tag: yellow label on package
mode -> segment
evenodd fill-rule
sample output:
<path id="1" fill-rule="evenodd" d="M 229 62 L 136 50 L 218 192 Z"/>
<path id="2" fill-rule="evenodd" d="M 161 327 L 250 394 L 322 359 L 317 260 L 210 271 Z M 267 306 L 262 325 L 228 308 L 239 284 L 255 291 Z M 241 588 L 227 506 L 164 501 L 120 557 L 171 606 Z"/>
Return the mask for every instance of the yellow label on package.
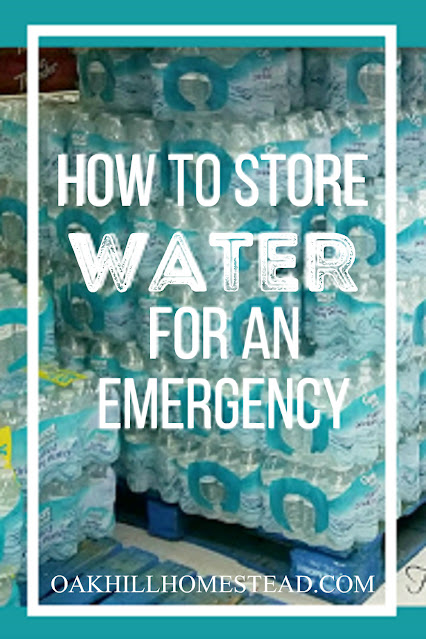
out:
<path id="1" fill-rule="evenodd" d="M 42 369 L 39 369 L 39 377 L 43 379 L 51 382 L 57 385 L 62 387 L 66 387 L 73 383 L 76 379 L 86 379 L 85 375 L 71 370 L 58 368 L 56 364 L 45 364 Z"/>
<path id="2" fill-rule="evenodd" d="M 0 467 L 11 469 L 12 465 L 12 443 L 11 430 L 9 426 L 0 427 Z"/>

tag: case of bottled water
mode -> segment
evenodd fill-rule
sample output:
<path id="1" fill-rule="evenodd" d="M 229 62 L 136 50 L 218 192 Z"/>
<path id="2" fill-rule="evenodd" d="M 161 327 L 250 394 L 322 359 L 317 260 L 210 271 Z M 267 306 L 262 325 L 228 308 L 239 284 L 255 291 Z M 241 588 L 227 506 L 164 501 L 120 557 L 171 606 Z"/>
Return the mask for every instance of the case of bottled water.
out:
<path id="1" fill-rule="evenodd" d="M 355 49 L 347 48 L 342 49 L 331 48 L 327 49 L 306 49 L 304 60 L 305 103 L 324 109 L 330 108 L 338 112 L 346 112 L 352 107 L 369 110 L 384 109 L 385 87 L 385 58 L 383 50 L 375 49 L 359 48 Z M 399 54 L 397 72 L 399 77 L 401 63 Z"/>
<path id="2" fill-rule="evenodd" d="M 78 51 L 78 66 L 80 93 L 82 101 L 94 109 L 104 108 L 108 111 L 119 112 L 144 112 L 151 113 L 153 92 L 152 85 L 152 75 L 148 49 L 137 49 L 133 48 L 113 49 L 96 48 Z"/>

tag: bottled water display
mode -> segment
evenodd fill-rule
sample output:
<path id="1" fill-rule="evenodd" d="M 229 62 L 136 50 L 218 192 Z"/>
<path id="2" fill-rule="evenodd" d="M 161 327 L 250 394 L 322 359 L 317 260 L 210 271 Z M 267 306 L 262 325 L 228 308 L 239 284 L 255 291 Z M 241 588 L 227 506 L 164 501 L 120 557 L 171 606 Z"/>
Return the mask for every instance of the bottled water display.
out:
<path id="1" fill-rule="evenodd" d="M 118 199 L 102 208 L 55 205 L 55 198 L 45 200 L 48 246 L 44 256 L 53 275 L 49 281 L 55 302 L 60 364 L 78 370 L 92 369 L 98 376 L 133 377 L 139 398 L 143 398 L 148 377 L 182 377 L 184 382 L 171 389 L 175 403 L 168 420 L 184 424 L 182 431 L 167 433 L 133 428 L 121 432 L 120 470 L 133 492 L 157 489 L 165 502 L 178 503 L 186 511 L 341 550 L 373 539 L 383 527 L 385 422 L 384 341 L 385 330 L 384 59 L 382 50 L 213 49 L 188 48 L 141 50 L 86 50 L 79 52 L 81 103 L 60 105 L 61 115 L 52 119 L 64 132 L 64 145 L 72 155 L 83 151 L 89 156 L 99 151 L 155 154 L 158 161 L 149 204 L 122 207 Z M 422 492 L 422 361 L 423 293 L 420 286 L 424 203 L 420 182 L 424 120 L 419 100 L 416 113 L 405 104 L 399 115 L 398 267 L 411 284 L 401 287 L 399 306 L 399 432 L 400 512 L 419 500 Z M 187 377 L 208 378 L 212 388 L 225 375 L 235 379 L 240 389 L 244 377 L 273 377 L 284 387 L 287 379 L 327 376 L 336 387 L 348 376 L 351 382 L 341 410 L 341 428 L 333 429 L 333 416 L 325 392 L 306 394 L 304 408 L 307 419 L 320 409 L 322 417 L 317 430 L 286 429 L 278 404 L 269 408 L 267 393 L 261 384 L 253 391 L 262 406 L 251 410 L 251 420 L 268 424 L 273 414 L 280 427 L 260 430 L 203 428 L 201 414 L 189 425 Z M 305 233 L 328 230 L 348 235 L 357 247 L 352 273 L 359 290 L 346 294 L 332 288 L 314 294 L 303 287 L 293 294 L 259 292 L 257 268 L 258 233 L 279 230 L 298 233 L 296 274 L 300 277 Z M 296 207 L 288 201 L 286 165 L 277 167 L 277 206 L 269 206 L 269 168 L 259 157 L 267 152 L 316 154 L 333 153 L 343 162 L 347 153 L 363 153 L 369 157 L 358 170 L 367 180 L 354 189 L 354 197 L 368 201 L 368 206 L 334 205 L 328 192 L 323 206 Z M 130 232 L 149 232 L 150 238 L 131 290 L 118 295 L 110 278 L 97 294 L 88 293 L 66 236 L 71 230 L 88 230 L 97 244 L 104 233 L 112 230 L 124 243 Z M 174 317 L 179 308 L 190 305 L 201 320 L 204 307 L 211 305 L 212 293 L 216 304 L 227 311 L 227 360 L 213 349 L 209 361 L 197 356 L 183 361 L 176 356 L 172 334 Z M 292 360 L 284 347 L 279 361 L 252 354 L 246 362 L 241 357 L 250 309 L 260 306 L 267 335 L 272 336 L 274 309 L 281 308 L 289 316 L 296 305 L 300 314 L 299 359 Z M 168 287 L 161 293 L 148 293 L 148 286 L 174 232 L 183 231 L 205 277 L 209 292 L 196 294 L 181 287 Z M 185 199 L 183 208 L 176 203 L 177 167 L 168 153 L 214 153 L 221 160 L 221 199 L 211 208 L 200 207 L 195 198 L 195 163 L 187 162 L 184 169 Z M 240 250 L 240 290 L 232 295 L 223 292 L 223 254 L 208 247 L 206 231 L 248 231 L 254 234 L 254 246 Z M 259 168 L 247 173 L 259 186 L 259 198 L 255 207 L 241 207 L 229 196 L 236 188 L 248 195 L 248 186 L 235 173 L 235 159 L 243 152 L 259 158 Z M 158 359 L 149 358 L 149 309 L 168 305 L 173 313 L 161 315 L 159 328 L 171 334 L 162 340 Z M 222 413 L 229 418 L 233 401 L 242 413 L 242 393 L 223 395 Z M 212 173 L 203 171 L 203 196 L 211 195 Z M 296 196 L 304 192 L 304 174 L 294 176 Z M 191 349 L 190 317 L 183 335 L 183 348 Z M 408 80 L 402 51 L 402 87 Z M 207 404 L 212 410 L 216 401 L 213 394 Z"/>
<path id="2" fill-rule="evenodd" d="M 75 553 L 81 540 L 113 533 L 116 469 L 134 493 L 156 490 L 165 502 L 177 504 L 186 512 L 342 552 L 375 539 L 384 527 L 385 425 L 385 164 L 384 53 L 380 49 L 188 48 L 78 50 L 80 95 L 41 96 L 40 103 L 40 391 L 40 560 L 65 559 Z M 21 568 L 27 479 L 25 386 L 26 314 L 26 108 L 22 99 L 0 101 L 0 401 L 0 452 L 4 443 L 10 452 L 7 463 L 0 467 L 0 605 L 16 601 L 14 578 Z M 425 149 L 425 51 L 414 49 L 399 52 L 398 70 L 402 101 L 398 116 L 398 432 L 399 514 L 415 507 L 426 494 L 426 392 L 424 251 L 426 222 Z M 342 205 L 332 202 L 332 189 L 325 189 L 324 203 L 296 207 L 288 198 L 288 164 L 277 162 L 277 206 L 270 206 L 271 166 L 259 156 L 266 153 L 307 154 L 315 165 L 317 154 L 334 153 L 342 163 L 350 152 L 368 155 L 356 172 L 366 180 L 353 188 L 354 199 L 367 201 L 367 206 L 346 206 L 343 197 L 347 186 L 341 177 Z M 107 206 L 78 205 L 71 185 L 67 204 L 58 206 L 58 154 L 68 154 L 68 172 L 77 171 L 77 154 L 122 154 L 127 171 L 135 154 L 140 154 L 144 178 L 151 174 L 149 203 L 135 199 L 124 207 L 119 198 L 119 182 L 114 172 L 113 196 Z M 100 429 L 97 390 L 99 377 L 132 378 L 141 406 L 149 378 L 173 378 L 168 421 L 184 425 L 181 430 L 137 429 L 134 421 L 122 431 Z M 118 293 L 110 276 L 96 294 L 88 292 L 68 238 L 70 232 L 90 232 L 97 251 L 104 233 L 115 233 L 123 250 L 131 232 L 147 232 L 150 236 L 132 286 L 124 293 Z M 357 254 L 351 273 L 358 291 L 343 293 L 330 285 L 316 294 L 303 284 L 304 238 L 309 232 L 338 232 L 352 238 Z M 295 255 L 299 289 L 291 293 L 261 292 L 258 281 L 259 234 L 271 231 L 296 232 L 299 242 L 288 251 Z M 226 360 L 215 343 L 207 360 L 199 353 L 184 360 L 176 356 L 173 327 L 181 307 L 191 307 L 204 338 L 203 312 L 207 306 L 218 306 L 226 311 Z M 182 230 L 206 280 L 207 292 L 198 294 L 183 286 L 168 286 L 158 294 L 147 289 L 174 233 Z M 281 339 L 279 359 L 265 359 L 260 351 L 241 358 L 251 309 L 259 307 L 268 341 L 273 343 L 275 311 L 283 311 L 290 326 L 293 307 L 299 310 L 299 358 L 293 359 Z M 284 419 L 282 405 L 269 399 L 265 380 L 274 379 L 282 390 L 290 378 L 295 386 L 304 378 L 318 379 L 318 392 L 306 390 L 302 413 L 308 423 L 320 411 L 320 424 L 312 431 L 300 428 L 294 407 L 292 429 Z M 252 232 L 254 244 L 239 251 L 239 291 L 223 292 L 223 252 L 207 243 L 211 232 Z M 220 201 L 204 208 L 196 200 L 196 159 L 203 153 L 214 153 L 221 162 Z M 219 404 L 224 423 L 237 416 L 235 429 L 205 428 L 202 410 L 190 415 L 189 377 L 208 380 L 212 391 L 206 405 L 212 414 Z M 238 189 L 247 198 L 250 185 L 237 175 L 236 158 L 249 152 L 259 163 L 243 170 L 260 190 L 256 206 L 240 206 L 231 195 Z M 156 360 L 149 357 L 150 310 L 163 305 L 172 310 L 159 316 L 159 327 L 164 333 Z M 340 428 L 335 428 L 323 377 L 337 390 L 348 377 L 350 381 L 340 413 Z M 252 389 L 249 422 L 266 424 L 266 429 L 243 429 L 243 379 L 258 378 Z M 184 167 L 184 207 L 177 204 L 177 163 L 167 157 L 175 152 L 194 154 Z M 106 421 L 122 422 L 123 399 L 114 390 Z M 183 314 L 182 349 L 191 350 L 193 316 Z M 97 198 L 104 197 L 108 188 L 101 161 L 95 170 Z M 201 192 L 206 199 L 212 194 L 212 169 L 205 163 Z M 295 196 L 300 198 L 306 187 L 305 173 L 297 168 L 294 177 Z M 225 376 L 235 380 L 236 388 L 226 387 L 219 401 L 213 389 Z M 193 389 L 195 400 L 204 398 L 202 382 Z M 159 383 L 158 425 L 164 416 Z M 293 395 L 284 393 L 285 408 L 296 403 Z"/>

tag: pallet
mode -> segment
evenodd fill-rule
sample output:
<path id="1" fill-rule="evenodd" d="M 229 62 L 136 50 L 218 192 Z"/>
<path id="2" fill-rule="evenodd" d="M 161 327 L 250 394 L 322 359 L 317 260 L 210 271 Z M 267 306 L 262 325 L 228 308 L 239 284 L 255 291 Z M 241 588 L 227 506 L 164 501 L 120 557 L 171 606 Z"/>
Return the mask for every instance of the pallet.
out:
<path id="1" fill-rule="evenodd" d="M 376 590 L 383 580 L 383 540 L 381 535 L 373 542 L 346 554 L 326 552 L 324 548 L 312 548 L 274 536 L 259 536 L 259 531 L 252 531 L 239 526 L 187 515 L 176 505 L 165 504 L 154 494 L 134 495 L 120 485 L 120 502 L 127 510 L 120 509 L 117 516 L 120 521 L 148 529 L 151 534 L 168 539 L 182 539 L 228 556 L 259 573 L 276 576 L 278 581 L 286 576 L 294 587 L 296 575 L 308 575 L 314 583 L 310 594 L 324 597 L 325 593 L 314 592 L 322 575 L 358 575 L 365 582 L 369 575 L 375 575 L 374 585 Z M 41 605 L 144 605 L 148 604 L 161 605 L 195 604 L 218 605 L 280 605 L 281 602 L 258 593 L 156 593 L 161 575 L 173 575 L 188 580 L 197 574 L 193 568 L 170 561 L 160 561 L 156 555 L 134 547 L 126 548 L 111 538 L 95 541 L 87 540 L 80 545 L 78 554 L 68 560 L 50 561 L 41 566 L 39 586 Z M 398 568 L 402 567 L 426 545 L 426 502 L 418 508 L 398 521 Z M 136 588 L 146 592 L 130 593 L 117 592 L 113 586 L 110 593 L 82 592 L 76 587 L 73 592 L 55 593 L 52 589 L 52 578 L 62 574 L 71 585 L 77 575 L 83 587 L 87 589 L 89 575 L 101 576 L 96 583 L 103 591 L 106 587 L 106 575 L 137 575 Z M 331 603 L 360 604 L 367 598 L 369 593 L 335 593 L 326 598 Z M 21 584 L 21 603 L 26 606 L 26 584 Z M 151 575 L 151 588 L 148 590 L 148 575 Z M 206 584 L 211 577 L 205 577 Z M 123 490 L 127 491 L 123 500 Z"/>
<path id="2" fill-rule="evenodd" d="M 95 541 L 89 540 L 82 542 L 76 555 L 67 561 L 56 560 L 49 561 L 41 566 L 39 584 L 41 605 L 185 605 L 193 604 L 214 605 L 279 605 L 283 603 L 258 593 L 208 592 L 183 593 L 179 589 L 176 593 L 170 592 L 156 592 L 161 586 L 163 574 L 169 577 L 176 575 L 178 580 L 182 578 L 182 588 L 190 591 L 192 583 L 191 578 L 196 577 L 197 573 L 193 568 L 171 561 L 162 561 L 154 554 L 135 547 L 126 548 L 112 539 Z M 96 586 L 103 591 L 107 590 L 107 575 L 135 575 L 134 587 L 132 580 L 128 580 L 128 588 L 145 592 L 120 592 L 125 584 L 122 578 L 118 589 L 116 584 L 110 583 L 110 593 L 103 592 L 81 592 L 77 584 L 71 593 L 70 588 L 73 583 L 81 584 L 85 591 L 89 590 L 89 575 L 97 577 Z M 62 593 L 53 592 L 52 579 L 60 574 L 68 580 L 68 589 Z M 26 606 L 26 584 L 21 584 L 21 604 Z M 61 579 L 56 579 L 56 588 L 61 589 L 64 583 Z M 207 575 L 204 582 L 209 583 L 211 577 Z"/>
<path id="3" fill-rule="evenodd" d="M 372 593 L 362 591 L 343 593 L 337 591 L 329 593 L 322 592 L 319 583 L 322 575 L 347 575 L 354 579 L 357 574 L 364 584 L 372 574 L 375 591 L 384 582 L 384 535 L 380 534 L 375 540 L 346 552 L 336 552 L 324 547 L 313 547 L 280 535 L 272 535 L 260 530 L 251 530 L 235 524 L 228 524 L 218 521 L 184 513 L 178 505 L 164 503 L 156 493 L 132 494 L 123 482 L 119 482 L 117 502 L 121 505 L 117 513 L 118 521 L 147 529 L 150 534 L 169 540 L 183 540 L 209 549 L 229 557 L 261 574 L 275 575 L 278 581 L 287 576 L 292 588 L 297 589 L 297 575 L 307 575 L 313 583 L 310 593 L 333 603 L 346 604 L 362 604 Z M 398 525 L 398 567 L 403 566 L 426 545 L 426 503 L 400 518 Z"/>

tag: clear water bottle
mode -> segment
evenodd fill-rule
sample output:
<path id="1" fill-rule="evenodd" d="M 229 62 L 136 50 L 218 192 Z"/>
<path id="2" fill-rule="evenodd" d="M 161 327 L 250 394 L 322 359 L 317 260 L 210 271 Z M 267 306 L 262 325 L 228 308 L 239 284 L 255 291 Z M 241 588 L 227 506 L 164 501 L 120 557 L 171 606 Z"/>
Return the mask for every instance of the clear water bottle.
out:
<path id="1" fill-rule="evenodd" d="M 409 435 L 404 437 L 398 446 L 398 491 L 402 504 L 403 510 L 406 506 L 416 504 L 420 497 L 421 490 L 420 487 L 420 455 L 419 444 L 416 436 Z"/>
<path id="2" fill-rule="evenodd" d="M 354 457 L 357 464 L 364 465 L 372 464 L 379 458 L 380 443 L 384 433 L 384 397 L 382 389 L 384 382 L 384 369 L 383 365 L 376 366 L 369 358 L 360 363 L 355 379 L 351 379 L 350 394 L 351 400 L 360 398 L 365 408 L 364 412 L 355 419 L 354 429 L 356 440 L 354 450 Z"/>
<path id="3" fill-rule="evenodd" d="M 107 79 L 106 70 L 104 65 L 98 60 L 94 60 L 87 66 L 87 87 L 95 102 L 102 102 L 101 94 L 106 87 Z"/>
<path id="4" fill-rule="evenodd" d="M 8 203 L 10 210 L 3 208 L 1 215 L 1 237 L 6 247 L 15 251 L 25 252 L 26 244 L 26 223 L 24 217 L 17 212 L 26 206 L 27 193 L 26 195 L 26 185 L 11 180 L 7 180 L 4 189 L 4 196 L 3 206 Z"/>
<path id="5" fill-rule="evenodd" d="M 161 217 L 162 208 L 166 204 L 160 204 L 155 207 L 151 205 L 144 207 L 135 206 L 130 211 L 130 215 L 133 231 L 140 233 L 148 233 L 149 235 L 141 263 L 137 269 L 133 286 L 137 283 L 142 291 L 146 292 L 150 283 L 167 247 L 167 238 L 158 227 L 158 221 Z"/>
<path id="6" fill-rule="evenodd" d="M 94 342 L 89 356 L 90 368 L 100 377 L 107 377 L 112 376 L 116 373 L 117 365 L 115 357 L 115 349 L 113 343 L 106 337 L 101 336 Z"/>
<path id="7" fill-rule="evenodd" d="M 358 79 L 360 87 L 364 92 L 367 98 L 369 108 L 374 109 L 383 109 L 385 96 L 385 65 L 378 63 L 370 63 L 360 68 Z"/>
<path id="8" fill-rule="evenodd" d="M 161 196 L 161 166 L 160 166 L 162 142 L 154 120 L 143 118 L 134 115 L 129 117 L 126 123 L 126 136 L 129 143 L 128 156 L 128 163 L 130 168 L 131 154 L 140 154 L 145 179 L 147 175 L 149 156 L 155 153 L 155 162 L 149 201 L 152 203 L 157 202 Z"/>
<path id="9" fill-rule="evenodd" d="M 114 507 L 116 492 L 116 480 L 114 471 L 110 466 L 98 464 L 92 464 L 84 471 L 84 481 L 85 485 L 79 496 L 78 505 L 79 527 L 79 539 L 99 539 L 112 534 L 115 522 L 114 513 Z"/>
<path id="10" fill-rule="evenodd" d="M 58 342 L 58 349 L 60 365 L 71 369 L 75 371 L 79 372 L 85 369 L 88 353 L 89 345 L 88 341 L 72 334 L 71 332 L 60 334 Z"/>
<path id="11" fill-rule="evenodd" d="M 154 490 L 158 490 L 158 473 L 156 464 L 157 456 L 157 434 L 148 427 L 142 429 L 133 429 L 126 431 L 122 431 L 122 445 L 121 443 L 122 454 L 126 475 L 126 480 L 132 492 L 144 492 L 150 489 Z"/>
<path id="12" fill-rule="evenodd" d="M 14 582 L 12 577 L 5 575 L 0 576 L 0 608 L 11 604 L 13 596 Z"/>
<path id="13" fill-rule="evenodd" d="M 7 321 L 7 311 L 9 303 L 8 286 L 0 288 L 0 311 L 3 311 L 3 319 L 5 323 L 0 326 L 0 370 L 4 375 L 7 371 L 8 367 L 12 360 L 13 323 Z"/>
<path id="14" fill-rule="evenodd" d="M 374 235 L 361 226 L 354 226 L 349 233 L 349 237 L 354 244 L 356 255 L 355 262 L 351 268 L 351 274 L 357 283 L 357 277 L 361 277 L 371 271 L 371 268 L 367 261 L 369 257 L 375 253 L 376 249 L 376 241 Z"/>
<path id="15" fill-rule="evenodd" d="M 419 402 L 420 396 L 420 374 L 418 359 L 414 357 L 404 365 L 398 366 L 398 382 L 399 386 L 398 399 L 398 420 L 400 432 L 408 435 L 413 433 L 418 430 L 420 419 L 420 406 Z"/>
<path id="16" fill-rule="evenodd" d="M 68 114 L 66 109 L 63 109 L 53 104 L 47 104 L 41 109 L 40 118 L 40 172 L 41 186 L 44 188 L 57 188 L 58 173 L 58 155 L 65 153 Z"/>
<path id="17" fill-rule="evenodd" d="M 122 378 L 133 378 L 139 402 L 139 406 L 142 406 L 145 396 L 148 374 L 146 365 L 140 349 L 135 341 L 131 341 L 117 346 L 117 357 L 118 365 Z"/>
<path id="18" fill-rule="evenodd" d="M 368 543 L 375 539 L 379 533 L 379 522 L 380 518 L 379 507 L 380 494 L 381 488 L 379 479 L 374 471 L 367 467 L 364 473 L 360 476 L 359 480 L 363 488 L 361 495 L 356 504 L 356 541 L 359 543 Z"/>
<path id="19" fill-rule="evenodd" d="M 189 437 L 184 437 L 180 443 L 180 449 L 178 458 L 178 462 L 180 477 L 180 506 L 185 513 L 192 514 L 201 514 L 202 510 L 200 506 L 191 493 L 190 487 L 188 481 L 188 467 L 193 463 L 199 460 L 201 456 L 201 449 L 202 443 L 199 438 L 190 435 Z"/>
<path id="20" fill-rule="evenodd" d="M 303 57 L 302 50 L 297 48 L 287 49 L 286 55 L 288 74 L 288 84 L 290 101 L 292 110 L 303 108 L 305 101 L 303 78 Z"/>
<path id="21" fill-rule="evenodd" d="M 20 489 L 13 470 L 5 467 L 0 467 L 0 519 L 4 518 L 14 509 L 18 502 L 20 495 Z"/>
<path id="22" fill-rule="evenodd" d="M 279 430 L 279 437 L 281 441 L 293 451 L 293 455 L 299 459 L 303 459 L 310 454 L 312 447 L 312 431 L 303 428 L 299 425 L 296 414 L 293 414 L 292 428 L 288 429 L 285 425 L 284 421 L 280 418 L 278 423 L 275 423 L 275 428 Z M 313 396 L 313 392 L 309 393 L 305 397 L 305 401 L 311 404 L 311 406 L 317 408 L 322 412 L 321 403 L 325 409 L 325 415 L 329 415 L 330 410 L 330 406 L 325 406 L 326 401 L 319 402 L 317 397 Z M 293 382 L 293 398 L 297 397 L 296 396 L 298 382 L 302 379 L 302 375 L 292 370 L 286 372 Z M 283 393 L 285 402 L 289 400 Z"/>
<path id="23" fill-rule="evenodd" d="M 352 468 L 345 466 L 337 466 L 326 471 L 324 487 L 329 503 L 329 522 L 326 534 L 328 543 L 334 548 L 338 550 L 347 550 L 351 548 L 354 542 L 355 536 L 355 504 L 348 491 L 355 477 Z"/>
<path id="24" fill-rule="evenodd" d="M 261 475 L 262 497 L 263 504 L 262 511 L 262 520 L 261 525 L 264 530 L 269 533 L 282 533 L 282 528 L 275 516 L 271 508 L 271 484 L 275 481 L 289 476 L 290 473 L 288 459 L 280 454 L 273 452 L 269 452 L 262 462 L 260 471 Z"/>
<path id="25" fill-rule="evenodd" d="M 77 553 L 79 537 L 78 494 L 83 485 L 81 476 L 78 480 L 63 482 L 56 480 L 44 486 L 40 492 L 39 536 L 40 556 L 40 562 L 43 563 L 50 559 L 62 560 L 67 559 Z"/>
<path id="26" fill-rule="evenodd" d="M 132 287 L 123 293 L 118 292 L 113 281 L 110 277 L 100 291 L 100 300 L 102 304 L 104 325 L 103 329 L 103 333 L 111 339 L 120 342 L 130 339 L 134 336 L 135 330 L 134 297 Z"/>
<path id="27" fill-rule="evenodd" d="M 82 109 L 77 108 L 74 111 L 72 123 L 69 131 L 67 144 L 68 150 L 70 168 L 69 170 L 70 174 L 76 174 L 76 158 L 77 154 L 86 154 L 87 157 L 94 153 L 93 135 L 95 131 L 94 125 L 88 112 Z"/>
<path id="28" fill-rule="evenodd" d="M 158 438 L 158 444 L 156 462 L 156 467 L 161 468 L 161 472 L 158 478 L 158 489 L 163 500 L 169 503 L 176 503 L 179 501 L 181 492 L 179 470 L 177 460 L 179 452 L 179 440 L 172 432 L 162 431 Z"/>
<path id="29" fill-rule="evenodd" d="M 247 449 L 243 449 L 238 456 L 238 468 L 237 473 L 241 480 L 240 497 L 240 505 L 238 515 L 238 519 L 241 524 L 250 528 L 255 528 L 261 525 L 262 521 L 263 504 L 260 480 L 260 473 L 261 455 L 258 450 Z"/>
<path id="30" fill-rule="evenodd" d="M 21 494 L 20 486 L 12 469 L 3 467 L 0 467 L 0 521 L 2 525 L 3 535 L 3 542 L 2 555 L 0 558 L 0 574 L 13 574 L 19 570 L 22 556 L 21 539 L 22 523 L 22 517 L 18 510 L 18 505 L 20 500 Z"/>

